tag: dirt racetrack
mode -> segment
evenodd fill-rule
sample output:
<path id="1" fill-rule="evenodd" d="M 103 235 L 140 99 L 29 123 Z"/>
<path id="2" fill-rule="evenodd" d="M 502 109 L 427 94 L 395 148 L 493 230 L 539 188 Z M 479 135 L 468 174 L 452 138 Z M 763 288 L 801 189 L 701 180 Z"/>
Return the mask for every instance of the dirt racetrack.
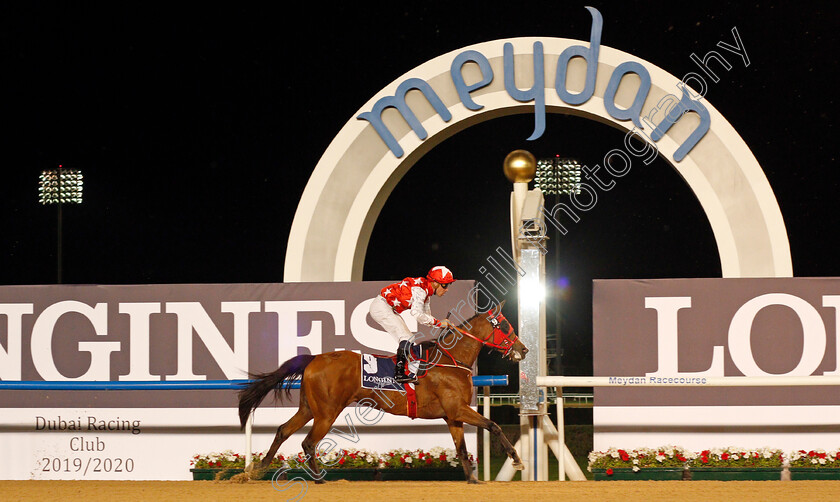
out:
<path id="1" fill-rule="evenodd" d="M 335 481 L 320 485 L 310 484 L 301 498 L 301 489 L 290 489 L 282 492 L 275 490 L 271 483 L 266 481 L 241 484 L 224 481 L 0 481 L 0 501 L 31 501 L 74 500 L 115 502 L 120 501 L 235 501 L 271 501 L 300 500 L 305 502 L 328 501 L 372 501 L 392 499 L 403 499 L 418 502 L 503 501 L 508 502 L 525 501 L 584 500 L 592 502 L 609 501 L 652 501 L 735 500 L 739 501 L 802 500 L 814 501 L 835 499 L 840 491 L 840 481 L 678 481 L 542 482 L 538 483 L 508 482 L 489 482 L 478 485 L 468 485 L 464 482 L 363 482 Z"/>

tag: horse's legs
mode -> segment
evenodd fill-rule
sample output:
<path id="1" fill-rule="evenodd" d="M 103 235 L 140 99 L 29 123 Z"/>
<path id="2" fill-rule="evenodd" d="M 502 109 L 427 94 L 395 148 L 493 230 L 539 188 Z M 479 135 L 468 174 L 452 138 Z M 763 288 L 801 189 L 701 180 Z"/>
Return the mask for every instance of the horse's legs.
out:
<path id="1" fill-rule="evenodd" d="M 312 413 L 306 401 L 302 397 L 299 409 L 292 418 L 278 428 L 273 442 L 266 455 L 263 459 L 259 467 L 261 469 L 267 468 L 274 458 L 278 449 L 285 440 L 309 422 L 313 417 Z"/>
<path id="2" fill-rule="evenodd" d="M 501 443 L 507 454 L 513 462 L 512 466 L 517 470 L 523 470 L 524 467 L 518 454 L 513 446 L 502 432 L 501 428 L 494 422 L 486 418 L 468 406 L 466 405 L 461 405 L 451 413 L 447 412 L 447 420 L 455 420 L 485 429 L 492 433 Z"/>
<path id="3" fill-rule="evenodd" d="M 316 453 L 316 448 L 318 444 L 326 435 L 330 430 L 338 414 L 334 416 L 326 417 L 316 417 L 311 430 L 302 443 L 303 448 L 311 474 L 316 478 L 315 482 L 319 484 L 324 482 L 323 477 L 318 478 L 321 472 L 317 462 Z"/>
<path id="4" fill-rule="evenodd" d="M 449 430 L 455 444 L 457 455 L 460 460 L 465 473 L 466 480 L 470 483 L 478 483 L 477 479 L 473 474 L 473 466 L 469 459 L 469 454 L 466 445 L 464 437 L 463 422 L 447 419 L 446 420 Z"/>

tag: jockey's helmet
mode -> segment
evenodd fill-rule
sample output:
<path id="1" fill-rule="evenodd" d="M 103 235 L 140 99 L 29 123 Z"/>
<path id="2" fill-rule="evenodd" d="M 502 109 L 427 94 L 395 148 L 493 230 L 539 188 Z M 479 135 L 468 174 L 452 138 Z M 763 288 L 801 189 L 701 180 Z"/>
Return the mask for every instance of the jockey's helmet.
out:
<path id="1" fill-rule="evenodd" d="M 443 266 L 435 266 L 428 272 L 427 277 L 430 280 L 436 282 L 440 284 L 448 284 L 456 281 L 452 273 L 447 267 Z"/>

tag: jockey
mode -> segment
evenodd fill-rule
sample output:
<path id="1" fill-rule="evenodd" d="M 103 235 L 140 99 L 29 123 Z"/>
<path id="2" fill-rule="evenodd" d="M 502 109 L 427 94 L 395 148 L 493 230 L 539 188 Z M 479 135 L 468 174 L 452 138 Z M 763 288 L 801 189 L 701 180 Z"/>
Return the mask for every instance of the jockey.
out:
<path id="1" fill-rule="evenodd" d="M 444 296 L 450 284 L 455 281 L 453 274 L 446 266 L 436 266 L 429 271 L 426 277 L 413 278 L 409 277 L 398 283 L 392 284 L 382 289 L 379 296 L 375 298 L 370 307 L 370 315 L 378 323 L 399 343 L 395 373 L 395 380 L 399 383 L 409 383 L 417 381 L 406 374 L 406 370 L 412 335 L 404 321 L 399 314 L 407 309 L 415 317 L 418 323 L 439 328 L 449 328 L 451 325 L 448 320 L 438 320 L 431 315 L 430 305 L 431 295 Z"/>

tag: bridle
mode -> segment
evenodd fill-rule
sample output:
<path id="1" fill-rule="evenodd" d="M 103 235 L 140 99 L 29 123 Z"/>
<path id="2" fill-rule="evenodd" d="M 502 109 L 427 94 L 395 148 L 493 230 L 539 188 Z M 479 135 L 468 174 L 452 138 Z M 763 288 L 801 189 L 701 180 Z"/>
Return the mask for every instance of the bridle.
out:
<path id="1" fill-rule="evenodd" d="M 486 319 L 493 325 L 493 330 L 487 338 L 483 340 L 468 332 L 456 326 L 451 327 L 459 333 L 475 340 L 486 346 L 498 349 L 503 352 L 503 357 L 507 357 L 510 352 L 513 348 L 519 337 L 515 333 L 513 327 L 510 323 L 500 312 L 495 314 L 491 310 Z M 502 331 L 502 321 L 507 322 L 508 327 L 507 331 Z"/>

